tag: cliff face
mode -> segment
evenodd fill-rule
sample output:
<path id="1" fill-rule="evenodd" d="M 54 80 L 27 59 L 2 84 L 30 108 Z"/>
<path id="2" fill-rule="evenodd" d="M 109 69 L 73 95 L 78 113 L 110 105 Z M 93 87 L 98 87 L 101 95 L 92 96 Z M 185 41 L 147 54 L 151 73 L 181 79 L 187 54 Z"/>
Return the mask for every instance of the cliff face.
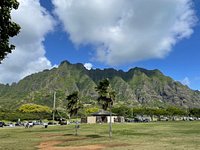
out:
<path id="1" fill-rule="evenodd" d="M 42 72 L 30 75 L 26 77 L 17 83 L 12 84 L 11 86 L 7 85 L 0 84 L 0 108 L 14 109 L 24 103 L 30 102 L 43 105 L 52 106 L 53 98 L 53 92 L 56 91 L 57 93 L 57 107 L 65 107 L 66 99 L 65 101 L 66 96 L 74 91 L 79 91 L 81 98 L 84 103 L 88 103 L 93 104 L 98 95 L 95 90 L 95 88 L 99 81 L 105 78 L 109 78 L 112 87 L 116 92 L 116 103 L 124 103 L 130 105 L 146 105 L 152 107 L 164 107 L 170 105 L 175 105 L 183 107 L 200 107 L 200 91 L 194 91 L 183 85 L 164 75 L 158 70 L 148 70 L 140 68 L 134 68 L 129 70 L 128 72 L 118 71 L 114 69 L 106 69 L 102 70 L 98 69 L 92 70 L 86 70 L 82 64 L 71 64 L 67 61 L 63 61 L 58 68 L 54 68 L 50 70 L 45 70 Z"/>

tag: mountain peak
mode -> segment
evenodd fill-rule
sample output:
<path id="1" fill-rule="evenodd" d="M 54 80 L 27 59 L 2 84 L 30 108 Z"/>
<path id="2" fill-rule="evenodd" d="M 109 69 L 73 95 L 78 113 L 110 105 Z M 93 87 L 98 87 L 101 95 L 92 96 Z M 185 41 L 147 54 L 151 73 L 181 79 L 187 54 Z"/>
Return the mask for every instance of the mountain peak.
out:
<path id="1" fill-rule="evenodd" d="M 59 66 L 61 66 L 65 64 L 70 65 L 72 64 L 68 61 L 66 60 L 65 60 L 61 62 Z"/>
<path id="2" fill-rule="evenodd" d="M 102 69 L 95 69 L 87 70 L 82 63 L 72 64 L 65 60 L 60 65 L 58 68 L 54 68 L 50 70 L 37 73 L 31 75 L 21 80 L 17 83 L 10 86 L 0 85 L 0 106 L 10 108 L 16 107 L 23 103 L 30 102 L 45 105 L 52 106 L 52 92 L 55 91 L 57 92 L 57 99 L 59 99 L 59 103 L 60 107 L 64 106 L 66 96 L 74 91 L 79 91 L 82 100 L 86 103 L 94 104 L 98 94 L 95 90 L 95 88 L 101 79 L 109 78 L 112 87 L 116 92 L 116 101 L 121 103 L 126 103 L 127 101 L 131 101 L 154 107 L 164 106 L 169 105 L 175 105 L 183 107 L 200 107 L 200 92 L 192 90 L 185 86 L 162 74 L 158 69 L 150 70 L 145 69 L 137 67 L 133 68 L 126 72 L 121 70 L 117 70 L 112 68 Z"/>

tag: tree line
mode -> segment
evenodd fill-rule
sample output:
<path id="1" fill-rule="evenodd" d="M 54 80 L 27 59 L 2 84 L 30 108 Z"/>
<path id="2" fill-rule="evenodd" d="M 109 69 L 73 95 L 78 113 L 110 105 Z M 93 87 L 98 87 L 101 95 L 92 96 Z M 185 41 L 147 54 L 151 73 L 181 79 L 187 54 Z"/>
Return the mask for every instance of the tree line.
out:
<path id="1" fill-rule="evenodd" d="M 173 106 L 170 106 L 166 108 L 157 108 L 139 107 L 129 107 L 126 105 L 119 105 L 121 106 L 117 106 L 113 107 L 112 112 L 125 117 L 130 118 L 134 117 L 138 115 L 143 116 L 143 115 L 152 116 L 158 116 L 156 117 L 165 116 L 171 117 L 174 116 L 183 116 L 200 117 L 200 108 L 190 108 L 186 109 Z"/>

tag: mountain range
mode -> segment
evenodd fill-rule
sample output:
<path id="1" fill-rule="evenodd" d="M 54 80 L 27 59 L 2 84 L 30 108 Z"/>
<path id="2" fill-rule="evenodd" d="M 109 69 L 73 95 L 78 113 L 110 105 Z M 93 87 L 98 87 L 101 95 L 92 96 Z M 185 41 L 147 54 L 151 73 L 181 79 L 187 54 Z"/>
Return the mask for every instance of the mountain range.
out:
<path id="1" fill-rule="evenodd" d="M 52 107 L 53 103 L 53 96 L 56 91 L 56 106 L 62 108 L 66 107 L 66 97 L 70 94 L 75 91 L 79 91 L 80 97 L 83 103 L 88 104 L 95 104 L 98 96 L 97 91 L 96 93 L 95 88 L 99 82 L 103 79 L 108 78 L 110 81 L 112 89 L 116 91 L 116 99 L 115 104 L 123 104 L 131 106 L 163 107 L 171 106 L 171 105 L 188 108 L 192 108 L 195 107 L 200 108 L 200 91 L 195 91 L 177 81 L 175 81 L 171 78 L 165 75 L 157 69 L 153 70 L 148 70 L 141 68 L 135 67 L 126 72 L 120 70 L 116 70 L 112 68 L 102 70 L 100 69 L 95 69 L 87 70 L 82 63 L 72 64 L 67 61 L 63 61 L 58 67 L 50 70 L 45 70 L 41 72 L 30 75 L 21 80 L 17 83 L 7 84 L 0 84 L 0 109 L 9 109 L 11 110 L 16 109 L 23 104 L 28 103 L 33 103 L 47 106 Z"/>

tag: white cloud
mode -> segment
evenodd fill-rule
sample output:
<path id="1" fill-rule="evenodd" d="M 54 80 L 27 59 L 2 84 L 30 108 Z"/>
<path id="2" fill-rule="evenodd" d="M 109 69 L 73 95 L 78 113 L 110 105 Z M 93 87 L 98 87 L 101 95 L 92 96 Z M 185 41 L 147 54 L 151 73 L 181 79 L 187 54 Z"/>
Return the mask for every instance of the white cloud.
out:
<path id="1" fill-rule="evenodd" d="M 87 70 L 91 70 L 93 66 L 91 63 L 85 63 L 84 66 Z"/>
<path id="2" fill-rule="evenodd" d="M 79 1 L 71 0 L 52 0 L 55 7 L 55 12 L 63 23 L 64 25 L 64 29 L 69 35 L 72 42 L 76 45 L 85 45 L 90 44 L 94 46 L 96 50 L 96 56 L 97 60 L 110 65 L 115 65 L 132 62 L 153 58 L 164 58 L 171 50 L 173 45 L 175 45 L 180 39 L 187 38 L 193 33 L 192 27 L 196 24 L 196 17 L 193 8 L 192 0 L 83 0 Z"/>
<path id="3" fill-rule="evenodd" d="M 40 71 L 44 69 L 48 69 L 52 67 L 51 63 L 45 56 L 45 49 L 43 43 L 46 34 L 53 30 L 54 24 L 53 18 L 49 14 L 44 8 L 40 6 L 39 0 L 19 0 L 20 4 L 18 10 L 12 12 L 12 18 L 15 22 L 19 23 L 21 27 L 21 31 L 19 35 L 12 39 L 12 42 L 16 45 L 16 49 L 12 53 L 7 56 L 9 57 L 5 59 L 0 66 L 0 83 L 10 83 L 18 81 L 22 78 L 30 74 Z"/>
<path id="4" fill-rule="evenodd" d="M 184 85 L 190 86 L 190 81 L 188 77 L 186 77 L 180 82 Z"/>

